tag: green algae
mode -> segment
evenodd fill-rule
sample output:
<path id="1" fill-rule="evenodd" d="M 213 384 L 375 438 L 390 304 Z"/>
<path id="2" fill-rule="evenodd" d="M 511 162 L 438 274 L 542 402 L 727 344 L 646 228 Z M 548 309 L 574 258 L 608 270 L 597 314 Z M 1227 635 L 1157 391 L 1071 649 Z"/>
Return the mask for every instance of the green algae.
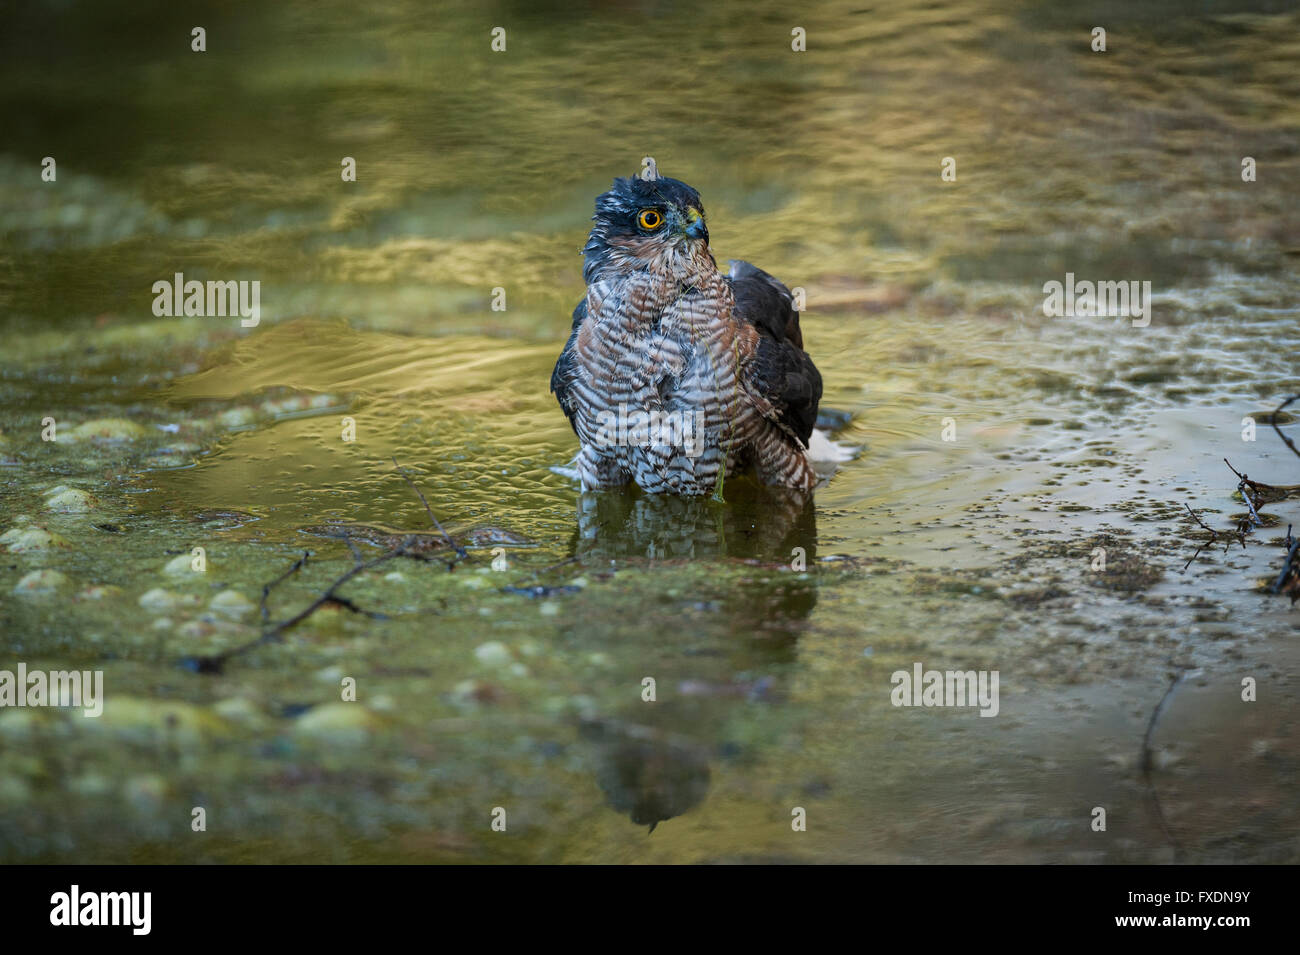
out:
<path id="1" fill-rule="evenodd" d="M 1171 861 L 1134 763 L 1140 740 L 1172 667 L 1200 674 L 1173 698 L 1156 742 L 1179 851 L 1200 862 L 1297 859 L 1293 681 L 1297 613 L 1254 589 L 1279 556 L 1280 525 L 1300 521 L 1287 494 L 1268 501 L 1270 528 L 1182 567 L 1206 536 L 1187 522 L 1184 502 L 1225 533 L 1243 509 L 1224 455 L 1259 480 L 1294 485 L 1295 463 L 1267 428 L 1243 443 L 1242 417 L 1262 424 L 1296 379 L 1296 75 L 1283 68 L 1297 17 L 1109 13 L 1115 56 L 1094 57 L 1076 23 L 1049 24 L 1044 6 L 968 3 L 951 10 L 824 8 L 802 61 L 788 52 L 788 14 L 701 9 L 693 30 L 620 8 L 580 22 L 511 14 L 512 54 L 492 63 L 458 42 L 431 51 L 415 5 L 379 2 L 361 25 L 350 8 L 293 4 L 257 11 L 221 67 L 236 89 L 143 32 L 51 89 L 19 54 L 0 64 L 0 112 L 25 116 L 0 164 L 0 301 L 6 332 L 0 405 L 0 644 L 7 664 L 103 669 L 108 702 L 100 722 L 61 709 L 0 711 L 0 857 L 8 861 Z M 826 380 L 825 405 L 852 414 L 839 439 L 861 449 L 810 502 L 780 499 L 731 475 L 725 503 L 579 494 L 554 471 L 576 448 L 545 384 L 581 287 L 578 257 L 593 195 L 647 154 L 704 191 L 718 257 L 743 256 L 809 292 L 803 334 Z M 262 325 L 151 315 L 149 285 L 180 267 L 200 278 L 258 278 L 266 285 Z M 1041 284 L 1071 271 L 1155 282 L 1153 324 L 1041 317 Z M 1002 672 L 1002 716 L 891 707 L 889 675 L 914 664 Z M 211 673 L 187 665 L 258 641 L 263 587 L 312 555 L 266 597 L 271 625 L 307 607 L 355 561 L 341 530 L 367 560 L 414 536 L 422 551 L 356 576 L 333 603 Z M 682 54 L 621 79 L 608 66 L 656 42 Z M 128 106 L 99 99 L 97 75 L 150 76 Z M 455 561 L 391 459 L 409 472 L 468 559 Z M 59 154 L 59 190 L 39 188 L 27 156 Z M 1085 808 L 1103 803 L 1121 820 L 1107 839 L 1088 831 Z M 1270 158 L 1249 186 L 1236 173 L 1243 145 Z M 1240 677 L 1253 674 L 1273 690 L 1243 714 Z M 728 109 L 739 70 L 762 108 Z M 111 15 L 88 10 L 73 34 L 86 40 Z M 729 67 L 674 74 L 727 48 Z M 359 182 L 336 179 L 341 155 L 359 157 Z M 939 181 L 942 156 L 958 157 L 958 183 Z M 809 810 L 809 832 L 791 832 L 793 806 Z M 448 36 L 483 32 L 450 14 Z M 490 310 L 493 287 L 507 287 L 508 311 Z M 299 43 L 301 17 L 327 26 Z M 207 809 L 207 832 L 190 828 L 194 806 Z"/>

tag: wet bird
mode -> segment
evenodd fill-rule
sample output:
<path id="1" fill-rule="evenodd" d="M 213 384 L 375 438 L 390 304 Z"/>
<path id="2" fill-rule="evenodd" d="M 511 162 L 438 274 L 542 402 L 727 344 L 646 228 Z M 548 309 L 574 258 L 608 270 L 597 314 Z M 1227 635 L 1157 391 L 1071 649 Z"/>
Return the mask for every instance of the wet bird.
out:
<path id="1" fill-rule="evenodd" d="M 808 490 L 818 481 L 807 452 L 822 391 L 821 377 L 804 348 L 790 290 L 773 276 L 743 261 L 732 261 L 728 275 L 719 271 L 710 250 L 704 209 L 698 191 L 673 178 L 616 178 L 612 189 L 596 198 L 594 224 L 583 252 L 587 293 L 574 311 L 572 331 L 552 374 L 551 387 L 581 443 L 574 467 L 585 491 L 635 483 L 646 491 L 697 495 L 715 492 L 726 477 L 751 472 L 764 484 Z"/>

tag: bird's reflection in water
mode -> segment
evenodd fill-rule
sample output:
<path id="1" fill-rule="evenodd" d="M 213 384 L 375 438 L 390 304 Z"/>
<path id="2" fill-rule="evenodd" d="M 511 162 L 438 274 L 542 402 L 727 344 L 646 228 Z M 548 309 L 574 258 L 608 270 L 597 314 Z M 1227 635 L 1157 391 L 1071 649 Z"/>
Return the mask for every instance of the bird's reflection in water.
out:
<path id="1" fill-rule="evenodd" d="M 731 557 L 789 564 L 799 556 L 810 562 L 816 554 L 816 521 L 812 492 L 765 486 L 746 478 L 726 482 L 724 502 L 705 496 L 651 495 L 633 488 L 614 491 L 582 493 L 578 500 L 577 554 L 613 558 L 692 559 Z"/>
<path id="2" fill-rule="evenodd" d="M 583 494 L 579 499 L 575 553 L 635 567 L 680 561 L 753 561 L 759 564 L 752 576 L 688 596 L 685 611 L 694 615 L 680 629 L 690 637 L 668 667 L 657 662 L 658 700 L 621 707 L 617 712 L 583 720 L 580 736 L 589 749 L 597 783 L 609 805 L 639 825 L 654 827 L 699 805 L 708 793 L 713 753 L 734 749 L 737 724 L 746 721 L 744 706 L 779 703 L 788 665 L 797 658 L 797 641 L 817 601 L 815 582 L 793 571 L 813 564 L 817 551 L 815 508 L 811 493 L 768 487 L 746 480 L 727 481 L 725 503 L 702 497 L 643 494 L 635 489 Z M 745 747 L 763 745 L 750 736 Z"/>
<path id="3" fill-rule="evenodd" d="M 596 769 L 597 782 L 609 805 L 615 810 L 628 816 L 634 824 L 648 826 L 650 833 L 662 821 L 681 815 L 703 801 L 711 781 L 707 748 L 690 739 L 654 727 L 611 719 L 590 719 L 581 724 L 581 736 L 591 747 Z"/>

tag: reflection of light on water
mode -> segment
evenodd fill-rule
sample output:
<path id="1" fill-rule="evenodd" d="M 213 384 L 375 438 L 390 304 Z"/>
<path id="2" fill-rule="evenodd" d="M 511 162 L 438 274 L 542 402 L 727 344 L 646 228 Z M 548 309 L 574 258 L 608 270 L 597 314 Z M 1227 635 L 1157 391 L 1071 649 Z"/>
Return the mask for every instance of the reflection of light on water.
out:
<path id="1" fill-rule="evenodd" d="M 586 796 L 639 820 L 672 815 L 654 835 L 672 859 L 782 855 L 769 805 L 810 799 L 848 824 L 808 832 L 816 858 L 947 858 L 962 844 L 977 858 L 1096 860 L 1099 850 L 1074 834 L 1073 806 L 1136 795 L 1124 760 L 1169 653 L 1288 667 L 1273 639 L 1294 621 L 1240 583 L 1258 572 L 1262 548 L 1214 556 L 1213 573 L 1180 575 L 1178 504 L 1190 497 L 1222 524 L 1235 510 L 1223 447 L 1285 469 L 1281 449 L 1239 441 L 1240 417 L 1268 411 L 1266 396 L 1296 391 L 1295 189 L 1283 174 L 1244 186 L 1220 161 L 1197 161 L 1207 140 L 1286 144 L 1293 136 L 1294 71 L 1276 70 L 1276 37 L 1296 35 L 1300 14 L 1241 18 L 1228 30 L 1171 2 L 1115 11 L 1151 39 L 1140 59 L 1091 56 L 1076 23 L 1044 4 L 900 4 L 862 14 L 851 0 L 822 5 L 806 58 L 773 53 L 769 22 L 713 4 L 696 10 L 691 32 L 625 5 L 530 22 L 528 54 L 489 63 L 462 44 L 439 44 L 438 69 L 426 69 L 432 34 L 419 4 L 377 0 L 362 24 L 347 5 L 313 5 L 311 42 L 300 44 L 296 15 L 251 8 L 231 65 L 243 85 L 206 81 L 184 50 L 165 55 L 166 18 L 146 18 L 113 35 L 112 57 L 78 56 L 54 87 L 21 49 L 0 61 L 17 151 L 82 156 L 52 190 L 33 191 L 29 166 L 0 156 L 0 305 L 13 325 L 0 404 L 37 421 L 54 393 L 67 413 L 154 414 L 173 423 L 296 394 L 325 398 L 319 406 L 284 404 L 204 433 L 184 466 L 130 472 L 133 527 L 114 551 L 142 581 L 193 534 L 217 538 L 215 562 L 249 592 L 302 546 L 346 562 L 299 528 L 338 520 L 423 530 L 428 520 L 390 462 L 409 468 L 449 526 L 503 528 L 537 545 L 513 550 L 515 590 L 530 593 L 532 571 L 578 557 L 542 579 L 574 590 L 537 602 L 481 577 L 426 618 L 365 632 L 334 619 L 242 674 L 251 697 L 299 695 L 317 646 L 367 662 L 367 639 L 414 676 L 384 685 L 425 719 L 468 681 L 481 705 L 436 756 L 449 788 L 427 795 L 435 811 L 476 796 L 487 752 L 510 765 L 492 783 L 543 792 L 554 807 L 545 838 L 602 857 L 632 823 L 606 808 L 575 823 L 584 789 L 527 748 L 534 729 L 558 733 L 553 701 L 589 694 L 609 721 L 650 664 L 669 687 L 702 687 L 698 710 L 664 710 L 667 731 L 694 734 L 680 746 L 592 747 Z M 617 496 L 592 503 L 548 469 L 571 458 L 576 441 L 545 386 L 581 288 L 578 257 L 595 193 L 638 165 L 646 116 L 655 116 L 660 167 L 702 189 L 718 258 L 743 257 L 810 291 L 804 336 L 826 380 L 826 405 L 853 414 L 844 441 L 864 448 L 806 508 L 770 508 L 728 491 L 728 507 Z M 1221 836 L 1230 791 L 1215 781 L 1243 751 L 1285 755 L 1284 711 L 1206 703 L 1202 722 L 1192 688 L 1166 729 L 1194 739 L 1170 810 L 1208 842 Z M 148 288 L 178 263 L 198 277 L 263 280 L 267 320 L 219 359 L 201 344 L 208 326 L 147 324 Z M 999 720 L 902 722 L 884 706 L 888 671 L 920 658 L 1010 674 Z M 1041 317 L 1042 282 L 1065 273 L 1153 282 L 1153 325 Z M 142 697 L 177 682 L 167 656 L 143 657 L 139 633 L 158 639 L 130 592 L 123 606 L 76 604 L 86 644 L 128 659 Z M 1080 542 L 1113 530 L 1166 576 L 1145 595 L 1115 595 L 1090 581 Z M 1260 811 L 1232 834 L 1255 847 L 1295 832 L 1285 761 L 1269 756 L 1246 764 Z M 613 70 L 650 45 L 699 62 L 727 49 L 726 69 L 699 71 L 689 84 L 647 82 L 645 70 Z M 465 669 L 490 627 L 512 648 L 533 641 L 530 682 Z M 48 477 L 0 451 L 17 508 Z M 64 29 L 70 42 L 101 37 L 116 14 L 90 6 Z M 107 453 L 58 459 L 90 482 L 124 472 Z M 726 697 L 740 671 L 779 687 L 771 699 Z M 319 158 L 356 153 L 359 181 L 343 187 Z M 157 392 L 134 373 L 161 353 L 175 380 Z M 1110 861 L 1159 861 L 1159 844 L 1144 834 Z M 417 570 L 369 587 L 412 586 L 400 605 L 426 608 Z M 74 98 L 125 81 L 139 94 L 113 104 Z M 434 31 L 470 36 L 473 14 L 447 10 Z M 21 606 L 36 636 L 66 618 Z M 349 821 L 385 818 L 383 804 L 349 805 Z M 958 157 L 958 182 L 941 184 L 937 157 Z M 780 563 L 795 546 L 809 551 L 806 575 Z M 726 110 L 741 74 L 753 109 Z M 405 771 L 367 753 L 378 779 Z M 495 286 L 508 288 L 509 310 L 489 310 Z M 341 416 L 356 419 L 357 441 L 340 440 Z"/>

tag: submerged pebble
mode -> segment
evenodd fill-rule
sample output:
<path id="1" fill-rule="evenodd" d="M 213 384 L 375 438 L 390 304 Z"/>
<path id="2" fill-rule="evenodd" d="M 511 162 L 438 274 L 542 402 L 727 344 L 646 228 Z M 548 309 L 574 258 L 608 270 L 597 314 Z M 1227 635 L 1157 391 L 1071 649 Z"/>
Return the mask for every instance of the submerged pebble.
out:
<path id="1" fill-rule="evenodd" d="M 47 494 L 44 504 L 45 509 L 58 513 L 78 514 L 91 512 L 98 504 L 94 496 L 84 490 L 62 486 L 50 490 Z"/>
<path id="2" fill-rule="evenodd" d="M 362 745 L 368 740 L 372 732 L 380 726 L 380 720 L 361 704 L 340 702 L 325 704 L 314 707 L 296 719 L 293 731 L 295 735 L 307 736 L 337 744 Z"/>
<path id="3" fill-rule="evenodd" d="M 247 724 L 258 723 L 264 720 L 265 715 L 257 705 L 246 697 L 231 697 L 218 701 L 213 707 L 214 712 L 224 719 L 239 723 Z"/>
<path id="4" fill-rule="evenodd" d="M 208 605 L 211 610 L 229 617 L 242 617 L 255 609 L 253 604 L 248 598 L 238 591 L 229 588 L 216 595 Z"/>
<path id="5" fill-rule="evenodd" d="M 149 433 L 141 426 L 127 419 L 109 418 L 85 422 L 66 433 L 66 437 L 75 441 L 89 440 L 107 442 L 135 441 L 143 438 Z"/>
<path id="6" fill-rule="evenodd" d="M 478 646 L 474 652 L 476 658 L 482 663 L 489 666 L 498 667 L 507 665 L 513 661 L 513 656 L 508 648 L 502 643 L 498 641 L 491 641 Z"/>
<path id="7" fill-rule="evenodd" d="M 176 577 L 185 577 L 198 572 L 193 569 L 193 557 L 187 553 L 174 558 L 165 565 L 163 569 L 163 573 Z"/>
<path id="8" fill-rule="evenodd" d="M 112 585 L 104 585 L 94 584 L 83 588 L 77 595 L 77 599 L 82 601 L 99 600 L 120 596 L 123 592 L 122 588 Z"/>
<path id="9" fill-rule="evenodd" d="M 30 572 L 21 578 L 13 589 L 13 593 L 20 596 L 39 596 L 53 593 L 70 583 L 68 579 L 64 574 L 54 570 L 43 569 Z"/>
<path id="10" fill-rule="evenodd" d="M 196 745 L 206 736 L 219 734 L 228 729 L 227 723 L 203 706 L 173 701 L 161 701 L 138 697 L 114 695 L 111 691 L 112 681 L 109 677 L 105 682 L 105 696 L 103 714 L 97 719 L 79 719 L 75 725 L 86 731 L 107 733 L 144 742 L 166 742 L 170 744 Z"/>
<path id="11" fill-rule="evenodd" d="M 217 417 L 217 421 L 222 425 L 229 428 L 236 428 L 243 427 L 253 424 L 257 418 L 256 412 L 247 407 L 237 407 L 221 412 Z"/>
<path id="12" fill-rule="evenodd" d="M 64 538 L 35 525 L 12 528 L 0 537 L 0 543 L 5 545 L 10 553 L 24 553 L 71 547 L 70 543 Z"/>
<path id="13" fill-rule="evenodd" d="M 154 588 L 141 595 L 138 601 L 139 606 L 148 610 L 163 611 L 184 607 L 198 607 L 201 601 L 197 595 L 182 595 L 160 588 Z"/>

